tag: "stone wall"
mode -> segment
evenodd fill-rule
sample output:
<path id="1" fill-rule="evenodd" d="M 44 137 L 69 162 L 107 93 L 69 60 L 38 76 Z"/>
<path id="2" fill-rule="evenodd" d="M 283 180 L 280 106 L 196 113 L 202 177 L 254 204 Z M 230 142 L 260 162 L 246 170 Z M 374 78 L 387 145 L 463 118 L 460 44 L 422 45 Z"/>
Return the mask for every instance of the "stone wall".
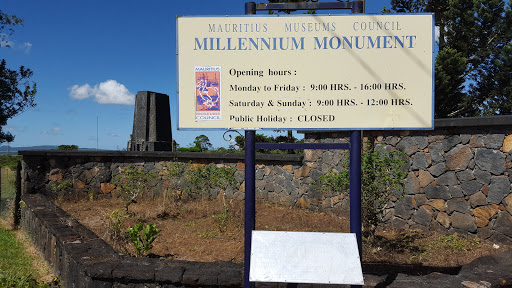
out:
<path id="1" fill-rule="evenodd" d="M 187 261 L 165 260 L 144 257 L 136 258 L 116 253 L 113 248 L 58 207 L 41 194 L 22 195 L 22 227 L 27 233 L 34 244 L 50 265 L 54 274 L 58 276 L 62 287 L 82 287 L 86 288 L 117 287 L 165 287 L 169 288 L 180 287 L 241 287 L 243 280 L 242 265 L 229 262 L 214 262 L 208 263 Z"/>
<path id="2" fill-rule="evenodd" d="M 167 171 L 170 162 L 182 162 L 194 165 L 204 165 L 212 163 L 219 167 L 226 166 L 236 168 L 235 177 L 237 181 L 236 188 L 223 191 L 227 197 L 244 200 L 244 174 L 245 166 L 243 153 L 204 153 L 182 152 L 136 152 L 106 151 L 59 151 L 19 151 L 23 155 L 22 170 L 22 194 L 41 193 L 52 198 L 58 197 L 51 187 L 65 180 L 69 180 L 73 183 L 66 196 L 87 198 L 90 193 L 96 198 L 116 196 L 117 188 L 112 183 L 113 178 L 124 168 L 131 166 L 138 167 L 147 171 L 155 171 L 158 175 L 158 179 L 149 184 L 154 186 L 152 190 L 157 196 L 169 189 L 169 179 Z M 294 206 L 298 199 L 296 191 L 305 191 L 302 185 L 302 155 L 272 154 L 257 154 L 256 176 L 258 185 L 257 198 Z M 270 184 L 262 184 L 263 177 Z M 221 191 L 213 191 L 215 197 Z"/>
<path id="3" fill-rule="evenodd" d="M 369 141 L 378 149 L 404 151 L 408 157 L 408 175 L 405 185 L 405 195 L 401 197 L 391 197 L 385 217 L 386 222 L 397 228 L 427 230 L 431 229 L 475 235 L 482 239 L 488 239 L 498 242 L 512 242 L 512 116 L 457 119 L 436 119 L 434 131 L 363 131 L 364 144 Z M 304 166 L 311 168 L 312 180 L 317 180 L 319 176 L 334 168 L 339 169 L 343 156 L 341 151 L 316 151 L 312 150 L 305 153 Z M 326 133 L 314 132 L 305 132 L 305 142 L 331 143 L 348 141 L 348 133 Z"/>
<path id="4" fill-rule="evenodd" d="M 435 121 L 435 131 L 363 131 L 364 139 L 374 143 L 377 148 L 404 151 L 408 156 L 409 162 L 406 168 L 409 173 L 405 186 L 405 196 L 390 199 L 386 213 L 386 223 L 399 228 L 436 229 L 449 232 L 460 232 L 499 242 L 512 242 L 512 116 L 452 119 L 439 119 Z M 166 152 L 61 151 L 23 151 L 22 193 L 41 193 L 52 196 L 52 185 L 70 179 L 74 185 L 70 192 L 74 196 L 86 197 L 91 193 L 96 197 L 114 197 L 117 189 L 112 183 L 112 176 L 117 174 L 121 168 L 133 165 L 159 172 L 159 180 L 154 183 L 157 194 L 168 189 L 165 168 L 170 161 L 191 162 L 195 165 L 213 163 L 219 166 L 227 165 L 237 169 L 235 176 L 238 182 L 238 187 L 224 192 L 227 197 L 244 199 L 244 154 Z M 256 154 L 256 197 L 261 200 L 320 211 L 330 210 L 340 214 L 348 215 L 349 203 L 347 194 L 333 195 L 321 193 L 313 183 L 333 168 L 339 170 L 344 156 L 342 150 L 305 150 L 304 155 Z M 348 142 L 348 132 L 298 131 L 305 134 L 305 142 Z"/>

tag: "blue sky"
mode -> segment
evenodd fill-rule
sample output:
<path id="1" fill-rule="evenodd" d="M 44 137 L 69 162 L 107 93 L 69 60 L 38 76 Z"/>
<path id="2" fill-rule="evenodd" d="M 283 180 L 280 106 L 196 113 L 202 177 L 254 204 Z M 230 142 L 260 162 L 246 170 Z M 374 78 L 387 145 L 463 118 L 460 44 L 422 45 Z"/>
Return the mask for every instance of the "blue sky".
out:
<path id="1" fill-rule="evenodd" d="M 10 146 L 21 146 L 75 144 L 83 148 L 96 148 L 97 139 L 100 149 L 124 150 L 132 130 L 134 109 L 133 100 L 137 91 L 147 90 L 170 95 L 173 137 L 181 147 L 188 147 L 197 135 L 204 134 L 208 136 L 214 147 L 229 146 L 222 138 L 223 131 L 177 131 L 176 82 L 176 15 L 243 15 L 245 1 L 235 0 L 197 0 L 177 1 L 159 0 L 137 1 L 128 0 L 122 1 L 76 0 L 72 1 L 2 0 L 0 7 L 4 13 L 13 14 L 25 20 L 24 26 L 16 27 L 14 35 L 7 37 L 12 48 L 0 48 L 0 57 L 6 60 L 9 68 L 14 69 L 23 65 L 35 71 L 32 80 L 37 83 L 36 107 L 10 120 L 3 129 L 16 136 Z M 387 1 L 366 1 L 366 13 L 380 13 L 384 5 L 390 6 Z"/>

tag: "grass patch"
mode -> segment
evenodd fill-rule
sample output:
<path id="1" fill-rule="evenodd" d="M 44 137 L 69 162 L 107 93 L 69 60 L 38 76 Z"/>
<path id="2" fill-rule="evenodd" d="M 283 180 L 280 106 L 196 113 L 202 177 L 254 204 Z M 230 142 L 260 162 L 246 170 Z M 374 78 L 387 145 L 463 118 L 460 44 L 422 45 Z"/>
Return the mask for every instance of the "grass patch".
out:
<path id="1" fill-rule="evenodd" d="M 11 170 L 15 170 L 19 162 L 21 161 L 22 157 L 23 156 L 13 155 L 0 155 L 0 167 L 10 168 Z"/>
<path id="2" fill-rule="evenodd" d="M 39 276 L 32 264 L 33 259 L 27 255 L 24 246 L 16 238 L 15 234 L 11 231 L 0 226 L 0 247 L 2 247 L 2 253 L 0 253 L 0 287 L 52 287 L 51 284 L 41 283 L 36 280 Z"/>
<path id="3" fill-rule="evenodd" d="M 0 212 L 0 218 L 12 218 L 12 212 L 16 191 L 15 182 L 15 178 L 16 174 L 15 170 L 11 170 L 10 168 L 0 167 L 1 179 L 1 189 Z"/>

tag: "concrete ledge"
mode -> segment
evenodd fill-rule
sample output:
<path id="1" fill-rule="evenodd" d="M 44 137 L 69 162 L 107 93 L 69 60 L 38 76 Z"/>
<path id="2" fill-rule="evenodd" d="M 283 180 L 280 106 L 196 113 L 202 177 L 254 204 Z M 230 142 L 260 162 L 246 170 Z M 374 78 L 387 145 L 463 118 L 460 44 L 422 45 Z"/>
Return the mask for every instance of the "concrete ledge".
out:
<path id="1" fill-rule="evenodd" d="M 192 160 L 197 159 L 214 160 L 216 159 L 230 161 L 243 161 L 245 157 L 244 153 L 230 153 L 186 152 L 173 152 L 159 151 L 153 152 L 149 151 L 145 152 L 131 151 L 114 151 L 74 150 L 23 150 L 18 152 L 19 155 L 34 157 L 90 157 L 113 158 L 127 158 L 154 159 L 171 160 L 175 159 L 184 160 Z M 256 153 L 256 161 L 274 162 L 293 162 L 299 165 L 302 164 L 303 155 L 297 154 L 268 154 Z"/>
<path id="2" fill-rule="evenodd" d="M 170 287 L 242 287 L 242 265 L 229 262 L 214 262 L 210 263 L 166 260 L 149 258 L 136 258 L 116 253 L 114 249 L 64 211 L 52 203 L 44 196 L 40 194 L 24 194 L 22 198 L 22 227 L 27 233 L 35 245 L 43 254 L 55 273 L 60 279 L 62 287 L 126 287 Z"/>
<path id="3" fill-rule="evenodd" d="M 512 115 L 504 115 L 500 116 L 473 117 L 459 118 L 442 118 L 434 120 L 434 130 L 438 129 L 449 128 L 458 128 L 473 127 L 471 128 L 485 127 L 494 126 L 492 127 L 503 126 L 510 126 L 512 129 Z M 340 130 L 333 129 L 331 130 L 298 130 L 297 132 L 302 134 L 309 133 L 330 133 L 335 132 L 346 131 L 346 129 Z M 378 130 L 377 128 L 372 130 Z"/>

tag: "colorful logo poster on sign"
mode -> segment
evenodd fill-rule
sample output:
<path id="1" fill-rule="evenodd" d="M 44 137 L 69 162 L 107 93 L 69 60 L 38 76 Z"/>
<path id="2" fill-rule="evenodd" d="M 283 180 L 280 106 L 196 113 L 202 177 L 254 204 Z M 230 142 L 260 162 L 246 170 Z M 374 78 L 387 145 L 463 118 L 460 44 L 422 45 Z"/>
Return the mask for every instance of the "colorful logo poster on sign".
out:
<path id="1" fill-rule="evenodd" d="M 210 66 L 208 67 L 195 67 L 196 97 L 196 114 L 195 119 L 198 121 L 221 120 L 220 99 L 221 101 L 220 88 L 220 80 L 221 68 L 218 66 Z"/>

